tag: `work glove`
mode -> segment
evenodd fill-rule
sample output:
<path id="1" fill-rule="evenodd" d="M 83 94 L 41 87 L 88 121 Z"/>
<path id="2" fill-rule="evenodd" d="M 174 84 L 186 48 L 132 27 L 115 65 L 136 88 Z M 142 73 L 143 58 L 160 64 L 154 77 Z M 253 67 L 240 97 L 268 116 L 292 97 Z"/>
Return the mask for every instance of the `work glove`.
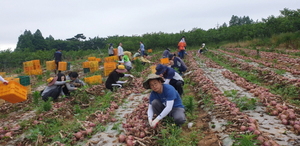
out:
<path id="1" fill-rule="evenodd" d="M 3 82 L 4 85 L 8 85 L 8 80 L 7 82 Z"/>
<path id="2" fill-rule="evenodd" d="M 129 77 L 133 78 L 134 76 L 130 74 L 129 73 Z"/>
<path id="3" fill-rule="evenodd" d="M 152 121 L 151 126 L 151 127 L 155 128 L 158 124 L 159 120 L 157 117 L 156 119 Z"/>
<path id="4" fill-rule="evenodd" d="M 148 121 L 150 126 L 152 127 L 152 119 L 149 118 Z"/>

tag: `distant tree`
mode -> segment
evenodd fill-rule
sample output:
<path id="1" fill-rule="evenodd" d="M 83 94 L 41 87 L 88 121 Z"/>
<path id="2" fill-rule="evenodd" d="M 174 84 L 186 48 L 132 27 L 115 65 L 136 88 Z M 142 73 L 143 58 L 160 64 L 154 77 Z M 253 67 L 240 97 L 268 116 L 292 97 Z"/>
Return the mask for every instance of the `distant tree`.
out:
<path id="1" fill-rule="evenodd" d="M 33 36 L 30 30 L 25 30 L 23 34 L 19 36 L 17 44 L 15 51 L 24 51 L 25 48 L 30 48 L 30 51 L 33 51 L 34 49 L 33 40 Z"/>
<path id="2" fill-rule="evenodd" d="M 43 36 L 42 35 L 41 31 L 38 29 L 37 29 L 35 33 L 33 35 L 33 44 L 35 48 L 34 47 L 35 52 L 37 50 L 43 50 L 47 48 L 47 45 Z"/>

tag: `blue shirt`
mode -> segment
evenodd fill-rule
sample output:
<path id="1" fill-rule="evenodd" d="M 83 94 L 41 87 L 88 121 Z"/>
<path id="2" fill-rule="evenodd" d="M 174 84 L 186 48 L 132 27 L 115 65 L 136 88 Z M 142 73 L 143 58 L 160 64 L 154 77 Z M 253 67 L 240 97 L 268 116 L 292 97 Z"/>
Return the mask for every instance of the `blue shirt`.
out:
<path id="1" fill-rule="evenodd" d="M 142 44 L 141 42 L 140 47 L 141 51 L 144 51 L 145 50 L 143 42 Z"/>
<path id="2" fill-rule="evenodd" d="M 174 100 L 173 108 L 184 108 L 183 103 L 182 105 L 182 101 L 180 97 L 180 96 L 173 86 L 172 86 L 168 84 L 162 84 L 163 86 L 163 92 L 160 94 L 156 92 L 152 91 L 150 95 L 150 102 L 151 104 L 154 99 L 158 99 L 162 104 L 166 106 L 166 102 L 172 100 Z"/>

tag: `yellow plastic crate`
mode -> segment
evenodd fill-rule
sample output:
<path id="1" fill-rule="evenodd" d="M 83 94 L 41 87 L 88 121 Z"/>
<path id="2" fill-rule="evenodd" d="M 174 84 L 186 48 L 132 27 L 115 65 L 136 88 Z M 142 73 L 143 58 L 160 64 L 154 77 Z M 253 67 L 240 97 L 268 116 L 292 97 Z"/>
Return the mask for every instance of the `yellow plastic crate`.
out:
<path id="1" fill-rule="evenodd" d="M 94 83 L 98 83 L 102 84 L 102 76 L 100 75 L 95 75 L 94 77 L 93 75 Z"/>
<path id="2" fill-rule="evenodd" d="M 46 61 L 46 70 L 55 70 L 56 69 L 56 65 L 54 60 L 52 61 Z"/>
<path id="3" fill-rule="evenodd" d="M 118 56 L 118 49 L 116 48 L 113 49 L 114 56 Z"/>
<path id="4" fill-rule="evenodd" d="M 96 61 L 96 57 L 88 57 L 88 61 Z"/>
<path id="5" fill-rule="evenodd" d="M 41 69 L 40 60 L 32 60 L 34 69 Z"/>
<path id="6" fill-rule="evenodd" d="M 147 49 L 148 53 L 152 53 L 152 49 L 148 49 L 148 51 Z"/>
<path id="7" fill-rule="evenodd" d="M 93 69 L 98 68 L 99 68 L 99 62 L 95 61 L 89 61 L 89 68 L 95 68 Z"/>
<path id="8" fill-rule="evenodd" d="M 6 72 L 0 72 L 0 76 L 4 77 L 2 78 L 6 77 Z"/>
<path id="9" fill-rule="evenodd" d="M 115 61 L 115 57 L 113 56 L 109 56 L 111 57 L 105 57 L 104 60 L 106 62 L 114 62 Z"/>
<path id="10" fill-rule="evenodd" d="M 161 64 L 166 64 L 170 63 L 169 60 L 169 58 L 164 58 L 160 59 L 160 61 Z"/>
<path id="11" fill-rule="evenodd" d="M 157 66 L 154 65 L 150 66 L 151 72 L 152 73 L 154 74 L 156 71 L 156 67 Z"/>
<path id="12" fill-rule="evenodd" d="M 58 70 L 62 71 L 66 71 L 67 69 L 67 62 L 59 62 L 58 66 Z"/>
<path id="13" fill-rule="evenodd" d="M 28 66 L 30 67 L 24 67 L 24 73 L 28 75 L 31 75 L 31 71 L 34 70 L 33 66 Z"/>
<path id="14" fill-rule="evenodd" d="M 111 70 L 116 69 L 117 65 L 117 63 L 115 62 L 105 62 L 104 65 L 104 69 L 109 70 Z"/>
<path id="15" fill-rule="evenodd" d="M 109 70 L 104 69 L 104 76 L 108 76 L 114 69 L 107 69 Z"/>
<path id="16" fill-rule="evenodd" d="M 23 67 L 33 67 L 33 62 L 31 61 L 26 61 L 28 62 L 23 62 Z"/>
<path id="17" fill-rule="evenodd" d="M 88 61 L 84 62 L 82 64 L 83 69 L 84 68 L 90 68 L 90 62 Z"/>
<path id="18" fill-rule="evenodd" d="M 31 70 L 31 75 L 41 75 L 42 74 L 42 70 L 40 69 L 33 69 L 35 70 Z"/>
<path id="19" fill-rule="evenodd" d="M 96 61 L 101 62 L 101 58 L 96 58 L 95 62 Z"/>
<path id="20" fill-rule="evenodd" d="M 27 88 L 16 82 L 12 81 L 7 85 L 0 84 L 0 98 L 7 101 L 11 103 L 16 103 L 21 102 L 27 100 Z"/>
<path id="21" fill-rule="evenodd" d="M 32 91 L 31 85 L 27 85 L 29 86 L 25 86 L 27 90 L 27 94 L 32 94 L 31 89 Z"/>
<path id="22" fill-rule="evenodd" d="M 90 68 L 90 72 L 93 73 L 99 70 L 99 68 Z"/>

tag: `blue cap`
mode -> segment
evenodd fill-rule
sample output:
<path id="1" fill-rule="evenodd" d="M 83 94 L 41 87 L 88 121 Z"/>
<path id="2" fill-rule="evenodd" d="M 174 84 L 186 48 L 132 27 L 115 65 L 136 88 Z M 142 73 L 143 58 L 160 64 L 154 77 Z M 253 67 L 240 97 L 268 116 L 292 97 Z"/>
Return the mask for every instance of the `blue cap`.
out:
<path id="1" fill-rule="evenodd" d="M 154 74 L 159 75 L 165 72 L 167 68 L 168 67 L 161 64 L 158 64 L 156 67 L 156 73 Z"/>

